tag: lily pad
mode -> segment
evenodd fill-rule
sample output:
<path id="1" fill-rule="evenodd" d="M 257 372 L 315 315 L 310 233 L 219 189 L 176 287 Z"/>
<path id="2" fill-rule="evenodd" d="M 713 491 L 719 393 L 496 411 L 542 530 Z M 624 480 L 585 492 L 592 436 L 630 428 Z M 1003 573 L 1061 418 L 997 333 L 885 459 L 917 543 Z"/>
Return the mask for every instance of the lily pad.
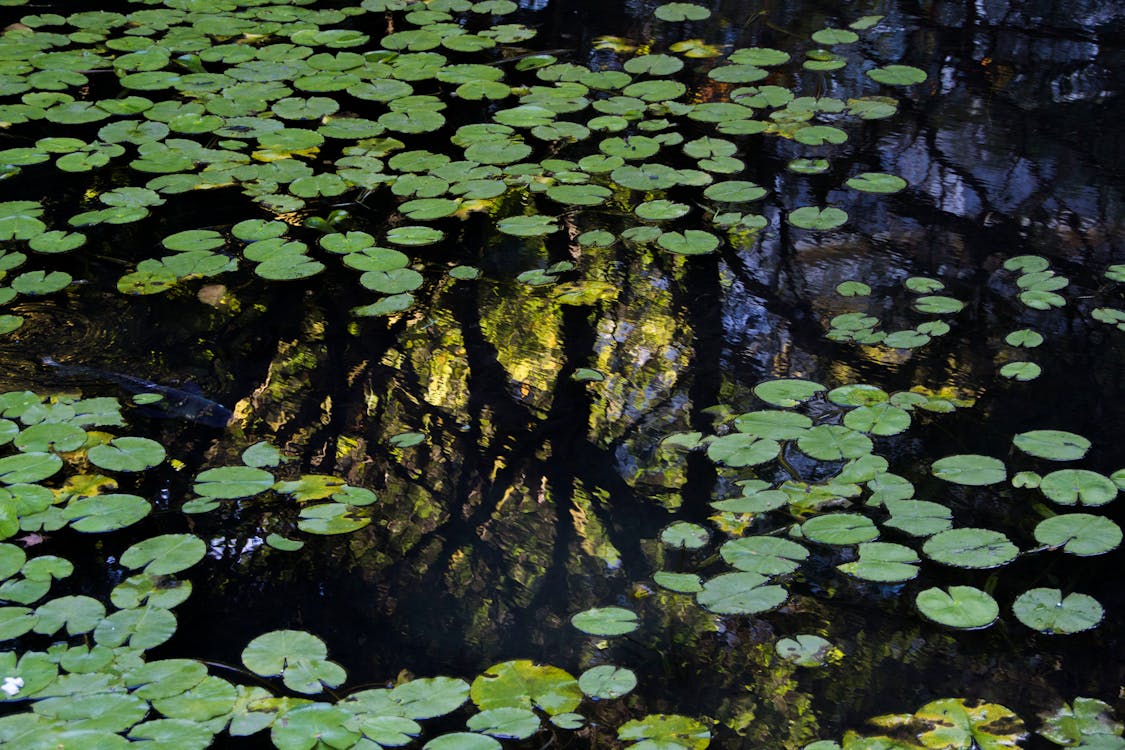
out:
<path id="1" fill-rule="evenodd" d="M 722 574 L 705 582 L 702 591 L 697 594 L 696 598 L 701 607 L 717 614 L 756 614 L 772 610 L 784 603 L 788 596 L 786 589 L 775 585 L 766 585 L 769 579 L 765 576 L 757 573 L 738 572 Z"/>
<path id="2" fill-rule="evenodd" d="M 1013 439 L 1013 444 L 1023 452 L 1036 457 L 1054 461 L 1068 461 L 1077 460 L 1085 456 L 1091 446 L 1090 441 L 1083 437 L 1074 433 L 1058 430 L 1035 430 L 1017 434 Z"/>
<path id="3" fill-rule="evenodd" d="M 978 629 L 987 627 L 997 620 L 999 613 L 999 606 L 989 594 L 970 586 L 951 586 L 946 590 L 931 588 L 919 592 L 915 600 L 916 605 L 921 613 L 930 620 L 946 626 L 961 629 Z"/>
<path id="4" fill-rule="evenodd" d="M 639 626 L 637 615 L 632 611 L 619 607 L 605 607 L 590 609 L 574 615 L 571 619 L 572 624 L 581 631 L 592 635 L 605 636 L 613 636 L 626 634 L 635 631 Z"/>
<path id="5" fill-rule="evenodd" d="M 978 528 L 958 528 L 941 532 L 929 538 L 923 546 L 923 551 L 930 559 L 955 567 L 978 569 L 987 569 L 1002 566 L 1014 560 L 1019 555 L 1019 549 L 1001 532 Z"/>
<path id="6" fill-rule="evenodd" d="M 1098 506 L 1103 505 L 1115 499 L 1118 489 L 1114 482 L 1104 475 L 1092 471 L 1077 469 L 1066 469 L 1049 473 L 1042 478 L 1039 488 L 1047 498 L 1055 502 L 1064 505 L 1080 504 L 1086 506 Z"/>
<path id="7" fill-rule="evenodd" d="M 775 645 L 775 652 L 782 658 L 799 666 L 806 667 L 815 667 L 823 665 L 833 648 L 831 642 L 819 636 L 810 634 L 800 634 L 793 637 L 781 638 Z"/>
<path id="8" fill-rule="evenodd" d="M 637 679 L 635 673 L 628 669 L 611 665 L 600 665 L 585 671 L 578 679 L 578 684 L 583 693 L 592 698 L 599 700 L 606 700 L 619 698 L 631 692 L 637 686 Z"/>
<path id="9" fill-rule="evenodd" d="M 1041 544 L 1053 547 L 1061 547 L 1065 552 L 1079 556 L 1089 556 L 1103 554 L 1117 548 L 1122 540 L 1122 530 L 1115 522 L 1105 517 L 1082 513 L 1069 513 L 1051 517 L 1040 522 L 1034 530 L 1035 540 Z"/>
<path id="10" fill-rule="evenodd" d="M 1000 460 L 987 456 L 971 454 L 948 456 L 935 462 L 931 467 L 931 472 L 940 479 L 958 484 L 973 486 L 982 486 L 1000 483 L 1006 480 L 1006 469 Z"/>
<path id="11" fill-rule="evenodd" d="M 1024 625 L 1047 634 L 1070 634 L 1090 630 L 1099 624 L 1105 613 L 1099 602 L 1092 597 L 1079 593 L 1072 593 L 1064 597 L 1059 589 L 1036 588 L 1025 592 L 1018 596 L 1012 605 L 1013 613 Z"/>

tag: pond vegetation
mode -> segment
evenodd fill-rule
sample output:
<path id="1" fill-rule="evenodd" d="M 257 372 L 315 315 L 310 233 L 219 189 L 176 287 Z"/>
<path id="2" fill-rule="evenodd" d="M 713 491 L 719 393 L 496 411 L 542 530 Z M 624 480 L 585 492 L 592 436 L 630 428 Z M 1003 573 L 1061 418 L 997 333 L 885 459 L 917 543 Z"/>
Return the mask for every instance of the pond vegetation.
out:
<path id="1" fill-rule="evenodd" d="M 428 748 L 568 747 L 996 750 L 1032 742 L 1100 750 L 1125 749 L 1113 702 L 1122 687 L 1119 492 L 1125 488 L 1120 333 L 1125 330 L 1119 194 L 1101 170 L 1104 145 L 1052 131 L 1067 106 L 1089 106 L 1092 133 L 1116 92 L 1089 67 L 1049 81 L 1052 105 L 1020 74 L 966 48 L 959 29 L 1020 29 L 1024 16 L 994 23 L 969 6 L 881 3 L 840 9 L 819 4 L 513 2 L 509 0 L 135 0 L 87 8 L 0 0 L 8 24 L 1 37 L 0 358 L 0 744 L 23 748 Z M 1105 25 L 1092 2 L 1058 23 L 1060 56 L 1086 54 Z M 1041 105 L 1045 134 L 1021 142 L 1004 127 Z"/>

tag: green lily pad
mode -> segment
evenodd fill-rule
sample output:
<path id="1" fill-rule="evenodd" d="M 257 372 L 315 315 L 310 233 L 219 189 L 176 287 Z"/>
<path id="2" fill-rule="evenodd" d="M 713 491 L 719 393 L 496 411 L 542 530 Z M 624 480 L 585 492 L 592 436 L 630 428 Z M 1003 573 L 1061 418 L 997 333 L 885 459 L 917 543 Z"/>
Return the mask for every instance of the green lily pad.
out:
<path id="1" fill-rule="evenodd" d="M 795 636 L 779 639 L 775 645 L 775 651 L 779 657 L 802 667 L 815 667 L 823 665 L 833 648 L 831 642 L 819 636 L 810 634 L 799 634 Z"/>
<path id="2" fill-rule="evenodd" d="M 780 451 L 780 445 L 776 440 L 762 439 L 748 433 L 733 433 L 714 439 L 707 447 L 707 455 L 714 462 L 733 467 L 741 467 L 759 465 L 774 460 Z"/>
<path id="3" fill-rule="evenodd" d="M 1000 368 L 1000 375 L 1004 377 L 1020 381 L 1028 381 L 1036 379 L 1041 373 L 1041 366 L 1033 362 L 1021 361 L 1015 362 L 1009 362 Z"/>
<path id="4" fill-rule="evenodd" d="M 811 381 L 798 379 L 779 379 L 762 382 L 753 388 L 754 394 L 760 399 L 772 405 L 784 407 L 794 407 L 810 399 L 817 394 L 827 390 L 825 386 Z"/>
<path id="5" fill-rule="evenodd" d="M 713 252 L 718 248 L 720 241 L 718 237 L 706 231 L 689 229 L 682 232 L 665 232 L 657 239 L 657 245 L 670 252 L 681 255 L 692 255 L 707 254 Z"/>
<path id="6" fill-rule="evenodd" d="M 470 730 L 498 738 L 526 739 L 540 729 L 540 719 L 533 711 L 524 708 L 506 707 L 501 707 L 483 711 L 473 716 L 468 720 L 467 725 Z"/>
<path id="7" fill-rule="evenodd" d="M 1035 540 L 1041 544 L 1053 547 L 1061 547 L 1065 552 L 1079 556 L 1089 556 L 1103 554 L 1117 548 L 1122 540 L 1122 530 L 1116 523 L 1105 517 L 1082 513 L 1069 513 L 1052 517 L 1039 522 L 1034 531 Z"/>
<path id="8" fill-rule="evenodd" d="M 578 684 L 583 693 L 596 700 L 609 700 L 619 698 L 631 692 L 637 686 L 637 679 L 635 673 L 628 669 L 611 665 L 600 665 L 587 670 L 578 678 Z"/>
<path id="9" fill-rule="evenodd" d="M 21 294 L 31 296 L 45 295 L 59 291 L 69 286 L 73 279 L 70 274 L 62 271 L 47 272 L 38 270 L 19 274 L 11 282 L 11 287 Z"/>
<path id="10" fill-rule="evenodd" d="M 684 549 L 699 549 L 706 545 L 710 538 L 710 532 L 705 528 L 697 524 L 686 522 L 676 522 L 666 527 L 661 531 L 660 538 L 665 545 L 675 548 Z"/>
<path id="11" fill-rule="evenodd" d="M 883 505 L 891 515 L 890 519 L 884 522 L 885 526 L 895 528 L 916 537 L 927 537 L 952 528 L 952 511 L 945 506 L 934 502 L 909 499 L 888 499 L 883 501 Z"/>
<path id="12" fill-rule="evenodd" d="M 883 173 L 870 172 L 860 174 L 846 180 L 847 186 L 863 192 L 887 194 L 901 192 L 907 185 L 906 180 L 894 175 Z"/>
<path id="13" fill-rule="evenodd" d="M 951 586 L 946 590 L 931 588 L 919 592 L 915 600 L 916 606 L 925 617 L 940 624 L 959 629 L 976 629 L 985 628 L 995 622 L 999 614 L 999 606 L 989 594 L 970 586 Z"/>
<path id="14" fill-rule="evenodd" d="M 491 666 L 473 681 L 470 691 L 471 700 L 481 710 L 509 707 L 529 709 L 538 707 L 551 716 L 572 712 L 582 702 L 583 694 L 576 679 L 566 671 L 554 666 L 533 664 L 529 659 L 504 662 Z"/>
<path id="15" fill-rule="evenodd" d="M 1019 550 L 1003 533 L 987 529 L 973 528 L 958 528 L 940 532 L 929 538 L 923 546 L 923 551 L 930 559 L 955 567 L 978 569 L 988 569 L 1002 566 L 1014 560 L 1019 554 Z"/>
<path id="16" fill-rule="evenodd" d="M 127 549 L 120 558 L 120 563 L 127 568 L 136 569 L 143 568 L 143 572 L 149 575 L 169 575 L 183 571 L 193 566 L 203 558 L 207 550 L 206 544 L 201 539 L 190 534 L 165 534 L 136 543 Z"/>
<path id="17" fill-rule="evenodd" d="M 84 533 L 103 533 L 128 527 L 146 517 L 151 512 L 152 507 L 149 502 L 138 496 L 130 494 L 102 494 L 70 500 L 63 512 L 63 517 L 68 521 L 71 528 Z"/>
<path id="18" fill-rule="evenodd" d="M 635 743 L 628 746 L 640 750 L 655 750 L 659 748 L 670 750 L 704 750 L 710 743 L 711 735 L 707 727 L 697 720 L 689 717 L 671 714 L 649 714 L 642 718 L 629 721 L 618 728 L 618 739 Z"/>
<path id="19" fill-rule="evenodd" d="M 1006 469 L 1000 460 L 986 456 L 971 454 L 964 454 L 947 457 L 934 462 L 931 468 L 931 472 L 940 479 L 958 484 L 973 486 L 981 486 L 995 484 L 1005 481 L 1006 477 Z"/>
<path id="20" fill-rule="evenodd" d="M 810 457 L 827 461 L 857 458 L 869 454 L 873 449 L 873 444 L 867 436 L 846 426 L 838 425 L 819 425 L 809 429 L 805 434 L 798 438 L 797 444 L 801 451 Z"/>
<path id="21" fill-rule="evenodd" d="M 228 499 L 250 497 L 270 489 L 275 481 L 273 475 L 263 469 L 248 467 L 222 467 L 203 471 L 196 476 L 193 489 L 198 494 L 209 498 Z"/>
<path id="22" fill-rule="evenodd" d="M 1078 697 L 1070 704 L 1065 703 L 1051 714 L 1041 714 L 1044 721 L 1038 733 L 1057 745 L 1066 746 L 1076 746 L 1096 741 L 1100 738 L 1119 738 L 1123 730 L 1122 724 L 1114 719 L 1112 707 L 1102 701 L 1095 699 Z"/>
<path id="23" fill-rule="evenodd" d="M 749 434 L 761 439 L 776 440 L 794 440 L 799 438 L 807 432 L 812 426 L 812 419 L 802 414 L 775 410 L 764 410 L 741 414 L 734 419 L 734 426 L 738 431 Z"/>
<path id="24" fill-rule="evenodd" d="M 62 467 L 62 460 L 53 453 L 39 452 L 29 452 L 0 458 L 0 483 L 7 484 L 35 483 L 52 476 Z"/>
<path id="25" fill-rule="evenodd" d="M 883 403 L 871 406 L 861 406 L 847 413 L 844 417 L 844 425 L 849 428 L 861 432 L 883 436 L 895 435 L 904 432 L 909 428 L 911 421 L 910 412 L 888 403 Z"/>
<path id="26" fill-rule="evenodd" d="M 859 556 L 857 561 L 842 564 L 837 566 L 844 573 L 864 580 L 883 583 L 909 581 L 917 576 L 919 558 L 914 550 L 899 544 L 880 542 L 864 542 L 858 546 Z"/>
<path id="27" fill-rule="evenodd" d="M 903 65 L 889 65 L 866 71 L 867 76 L 876 82 L 888 85 L 904 86 L 918 84 L 924 82 L 927 77 L 925 72 L 915 67 Z"/>
<path id="28" fill-rule="evenodd" d="M 674 22 L 703 20 L 711 16 L 711 12 L 707 8 L 693 3 L 681 2 L 673 2 L 658 6 L 653 13 L 655 17 L 663 21 Z"/>
<path id="29" fill-rule="evenodd" d="M 605 636 L 612 636 L 625 634 L 635 631 L 639 626 L 637 615 L 632 611 L 619 607 L 605 607 L 590 609 L 574 615 L 571 619 L 572 624 L 581 631 L 592 635 Z"/>
<path id="30" fill-rule="evenodd" d="M 1064 598 L 1060 589 L 1036 588 L 1025 592 L 1016 598 L 1012 605 L 1013 613 L 1026 626 L 1047 634 L 1070 634 L 1090 630 L 1099 624 L 1105 613 L 1099 602 L 1092 597 L 1079 593 L 1071 593 Z"/>
<path id="31" fill-rule="evenodd" d="M 86 454 L 91 463 L 100 468 L 112 471 L 135 472 L 143 471 L 158 465 L 164 461 L 166 453 L 162 445 L 150 439 L 137 437 L 119 437 L 106 444 L 94 446 Z"/>
<path id="32" fill-rule="evenodd" d="M 1039 488 L 1048 499 L 1063 505 L 1071 505 L 1098 506 L 1103 505 L 1115 499 L 1118 489 L 1114 482 L 1104 475 L 1087 470 L 1075 469 L 1066 469 L 1048 473 L 1041 481 Z"/>
<path id="33" fill-rule="evenodd" d="M 703 583 L 703 590 L 696 595 L 697 602 L 706 610 L 719 614 L 756 614 L 772 610 L 784 603 L 788 596 L 786 589 L 775 585 L 766 585 L 769 579 L 765 576 L 757 573 L 739 572 L 722 574 Z"/>
<path id="34" fill-rule="evenodd" d="M 819 208 L 811 206 L 806 206 L 794 210 L 789 213 L 787 218 L 790 224 L 799 228 L 811 230 L 829 230 L 842 226 L 848 219 L 847 213 L 840 209 L 832 207 Z"/>
<path id="35" fill-rule="evenodd" d="M 874 541 L 878 536 L 878 529 L 868 517 L 854 513 L 830 513 L 809 519 L 801 525 L 801 532 L 804 537 L 817 542 L 832 545 L 850 545 Z"/>
<path id="36" fill-rule="evenodd" d="M 1013 444 L 1023 452 L 1036 457 L 1054 461 L 1068 461 L 1077 460 L 1085 456 L 1091 446 L 1090 441 L 1083 437 L 1074 433 L 1058 430 L 1035 430 L 1017 434 L 1013 439 Z"/>
<path id="37" fill-rule="evenodd" d="M 277 630 L 259 636 L 252 640 L 242 652 L 242 662 L 250 671 L 263 676 L 281 675 L 286 687 L 299 693 L 314 694 L 321 692 L 325 686 L 333 687 L 342 683 L 346 676 L 344 670 L 334 663 L 327 660 L 327 648 L 320 639 L 304 631 L 286 630 Z"/>
<path id="38" fill-rule="evenodd" d="M 808 558 L 809 552 L 805 547 L 793 541 L 777 537 L 767 536 L 753 536 L 731 540 L 722 545 L 720 551 L 724 560 L 738 570 L 768 576 L 784 575 L 795 571 L 803 561 Z"/>
<path id="39" fill-rule="evenodd" d="M 696 593 L 702 590 L 702 582 L 699 576 L 693 573 L 678 573 L 666 571 L 659 571 L 653 574 L 653 579 L 660 587 L 679 593 Z"/>

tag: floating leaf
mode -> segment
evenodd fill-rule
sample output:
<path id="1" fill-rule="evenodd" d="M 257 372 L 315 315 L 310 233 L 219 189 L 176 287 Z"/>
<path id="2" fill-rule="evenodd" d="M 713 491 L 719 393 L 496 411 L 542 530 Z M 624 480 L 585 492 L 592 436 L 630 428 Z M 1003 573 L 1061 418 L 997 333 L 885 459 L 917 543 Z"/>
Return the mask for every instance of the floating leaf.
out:
<path id="1" fill-rule="evenodd" d="M 808 558 L 809 552 L 805 547 L 793 541 L 777 537 L 767 536 L 753 536 L 731 540 L 723 544 L 720 550 L 723 559 L 738 570 L 769 576 L 784 575 L 795 571 L 804 560 Z"/>
<path id="2" fill-rule="evenodd" d="M 135 472 L 143 471 L 158 465 L 163 462 L 166 456 L 164 448 L 157 442 L 146 438 L 134 437 L 118 437 L 106 444 L 98 445 L 89 449 L 87 456 L 91 463 L 100 468 L 112 471 Z"/>
<path id="3" fill-rule="evenodd" d="M 605 607 L 590 609 L 575 615 L 571 618 L 572 625 L 581 631 L 592 635 L 605 636 L 612 636 L 625 634 L 635 631 L 639 626 L 637 615 L 632 611 L 619 607 Z"/>
<path id="4" fill-rule="evenodd" d="M 1053 547 L 1062 547 L 1065 552 L 1079 556 L 1089 556 L 1103 554 L 1116 548 L 1122 542 L 1122 530 L 1116 523 L 1105 517 L 1082 513 L 1070 513 L 1056 516 L 1041 521 L 1034 530 L 1035 540 L 1041 544 Z"/>
<path id="5" fill-rule="evenodd" d="M 705 528 L 697 524 L 686 522 L 676 522 L 666 527 L 661 531 L 660 538 L 664 544 L 674 548 L 685 549 L 699 549 L 706 545 L 710 537 L 710 532 Z"/>
<path id="6" fill-rule="evenodd" d="M 136 543 L 127 549 L 120 558 L 120 563 L 127 568 L 134 569 L 143 568 L 144 573 L 150 575 L 169 575 L 183 571 L 193 566 L 203 558 L 207 550 L 206 544 L 201 539 L 190 534 L 165 534 Z"/>
<path id="7" fill-rule="evenodd" d="M 798 439 L 797 445 L 803 453 L 820 460 L 832 460 L 853 459 L 870 453 L 874 447 L 870 439 L 861 433 L 843 425 L 819 425 L 811 428 Z"/>
<path id="8" fill-rule="evenodd" d="M 794 407 L 811 398 L 820 392 L 827 390 L 825 386 L 811 381 L 798 379 L 781 379 L 766 381 L 755 386 L 753 390 L 755 395 L 760 399 L 772 405 L 784 407 Z"/>
<path id="9" fill-rule="evenodd" d="M 925 72 L 915 67 L 903 65 L 889 65 L 869 70 L 865 72 L 869 77 L 879 83 L 887 85 L 907 86 L 924 82 L 927 76 Z"/>
<path id="10" fill-rule="evenodd" d="M 801 534 L 812 541 L 833 545 L 849 545 L 872 541 L 878 537 L 878 531 L 874 523 L 867 517 L 856 513 L 830 513 L 809 519 L 801 525 Z"/>
<path id="11" fill-rule="evenodd" d="M 250 497 L 271 488 L 275 481 L 273 475 L 259 468 L 245 467 L 220 467 L 202 472 L 196 476 L 194 490 L 198 494 L 206 497 L 226 499 Z"/>
<path id="12" fill-rule="evenodd" d="M 1096 472 L 1078 469 L 1066 469 L 1052 472 L 1043 477 L 1039 487 L 1045 496 L 1057 503 L 1065 505 L 1081 504 L 1087 506 L 1101 506 L 1111 501 L 1117 496 L 1118 488 L 1110 479 Z"/>
<path id="13" fill-rule="evenodd" d="M 642 750 L 655 750 L 659 748 L 690 750 L 702 750 L 710 744 L 711 733 L 703 724 L 692 718 L 671 714 L 649 714 L 641 719 L 628 721 L 618 728 L 618 739 L 636 743 L 629 746 Z"/>
<path id="14" fill-rule="evenodd" d="M 739 572 L 719 575 L 705 582 L 702 591 L 696 595 L 698 603 L 706 609 L 717 614 L 755 614 L 771 610 L 781 605 L 789 595 L 782 586 L 765 585 L 769 579 L 765 576 L 757 573 Z"/>
<path id="15" fill-rule="evenodd" d="M 346 676 L 343 669 L 326 659 L 327 649 L 321 640 L 304 631 L 276 630 L 259 636 L 252 640 L 242 652 L 242 662 L 250 671 L 263 676 L 281 675 L 287 687 L 297 692 L 311 694 L 319 693 L 326 687 L 333 687 L 343 682 Z"/>
<path id="16" fill-rule="evenodd" d="M 999 606 L 990 595 L 973 587 L 965 586 L 951 586 L 946 590 L 931 588 L 921 591 L 917 596 L 915 602 L 920 612 L 930 620 L 949 627 L 964 629 L 976 629 L 988 627 L 998 618 Z"/>
<path id="17" fill-rule="evenodd" d="M 940 479 L 958 484 L 974 486 L 981 486 L 1000 483 L 1006 480 L 1006 470 L 1003 463 L 999 460 L 991 457 L 972 454 L 964 454 L 947 457 L 934 462 L 931 468 L 931 472 Z"/>
<path id="18" fill-rule="evenodd" d="M 820 208 L 807 206 L 796 209 L 788 214 L 787 218 L 790 224 L 799 228 L 813 230 L 830 230 L 843 225 L 848 219 L 847 213 L 840 209 L 832 207 Z"/>
<path id="19" fill-rule="evenodd" d="M 911 580 L 918 575 L 917 564 L 920 560 L 914 550 L 898 544 L 882 542 L 866 542 L 859 545 L 859 560 L 837 566 L 841 571 L 860 579 L 877 582 L 898 582 Z"/>
<path id="20" fill-rule="evenodd" d="M 637 685 L 636 675 L 630 669 L 608 665 L 600 665 L 585 671 L 578 679 L 578 684 L 583 693 L 592 698 L 600 700 L 607 700 L 619 698 L 631 692 Z"/>
<path id="21" fill-rule="evenodd" d="M 923 553 L 936 561 L 955 567 L 978 569 L 995 568 L 1009 563 L 1018 556 L 1019 550 L 1005 535 L 998 531 L 976 528 L 959 528 L 941 532 L 929 538 L 923 546 Z"/>
<path id="22" fill-rule="evenodd" d="M 531 709 L 537 706 L 551 716 L 573 711 L 581 702 L 583 694 L 576 679 L 564 670 L 549 665 L 537 665 L 527 660 L 515 660 L 501 663 L 488 668 L 472 682 L 470 694 L 473 701 L 479 709 L 484 710 L 506 707 Z"/>
<path id="23" fill-rule="evenodd" d="M 1025 592 L 1016 598 L 1012 606 L 1013 612 L 1022 623 L 1035 630 L 1048 634 L 1069 634 L 1086 631 L 1097 626 L 1104 614 L 1102 606 L 1092 597 L 1079 593 L 1071 593 L 1064 598 L 1058 589 L 1036 588 Z"/>
<path id="24" fill-rule="evenodd" d="M 1091 446 L 1090 440 L 1071 432 L 1056 430 L 1034 430 L 1018 434 L 1013 439 L 1013 444 L 1022 451 L 1036 457 L 1056 461 L 1068 461 L 1077 460 L 1085 456 Z"/>
<path id="25" fill-rule="evenodd" d="M 800 634 L 793 637 L 781 638 L 775 645 L 775 650 L 778 656 L 799 666 L 806 667 L 822 666 L 833 648 L 831 642 L 819 636 L 810 634 Z"/>

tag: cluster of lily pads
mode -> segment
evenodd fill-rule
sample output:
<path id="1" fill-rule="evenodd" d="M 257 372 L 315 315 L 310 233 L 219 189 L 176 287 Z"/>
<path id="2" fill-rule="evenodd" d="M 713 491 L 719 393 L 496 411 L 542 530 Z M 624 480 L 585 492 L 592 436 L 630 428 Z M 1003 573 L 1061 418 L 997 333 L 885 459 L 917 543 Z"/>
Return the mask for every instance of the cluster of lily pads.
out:
<path id="1" fill-rule="evenodd" d="M 0 441 L 10 453 L 0 460 L 0 540 L 0 561 L 0 641 L 17 646 L 0 652 L 0 702 L 25 705 L 27 710 L 0 718 L 0 744 L 29 748 L 116 748 L 142 740 L 181 750 L 209 747 L 220 732 L 239 737 L 266 731 L 277 748 L 312 748 L 318 740 L 334 747 L 367 750 L 405 745 L 424 733 L 419 721 L 449 715 L 471 700 L 477 711 L 468 717 L 465 732 L 445 732 L 429 739 L 426 748 L 497 749 L 500 738 L 526 738 L 539 731 L 544 716 L 558 729 L 575 730 L 586 725 L 578 709 L 585 701 L 621 698 L 637 684 L 631 670 L 605 665 L 592 667 L 576 678 L 560 668 L 519 660 L 494 665 L 471 683 L 452 677 L 422 678 L 384 689 L 361 690 L 334 701 L 313 700 L 345 682 L 346 671 L 328 659 L 325 643 L 306 631 L 272 630 L 252 640 L 242 652 L 242 667 L 275 687 L 267 690 L 254 679 L 233 682 L 211 673 L 204 662 L 185 658 L 150 659 L 147 653 L 171 640 L 178 626 L 173 610 L 191 595 L 192 582 L 181 576 L 207 556 L 207 543 L 190 533 L 160 533 L 109 553 L 121 579 L 103 599 L 67 586 L 75 565 L 56 554 L 29 555 L 16 541 L 34 547 L 50 537 L 113 532 L 135 525 L 152 511 L 152 504 L 140 495 L 118 492 L 118 482 L 158 467 L 168 458 L 165 448 L 153 440 L 105 431 L 123 426 L 120 404 L 113 398 L 44 398 L 27 391 L 0 394 Z M 268 469 L 282 463 L 278 449 L 258 442 L 242 452 L 244 465 L 211 468 L 194 476 L 196 498 L 184 504 L 184 512 L 199 512 L 273 491 L 299 507 L 296 530 L 312 534 L 339 534 L 363 528 L 370 520 L 350 514 L 376 500 L 373 493 L 324 475 L 303 475 L 281 482 Z M 637 743 L 685 737 L 685 747 L 706 747 L 710 734 L 704 725 L 686 717 L 656 714 L 622 724 L 619 739 Z M 300 548 L 301 542 L 273 533 L 267 543 L 284 551 Z"/>
<path id="2" fill-rule="evenodd" d="M 70 175 L 114 171 L 116 184 L 87 190 L 78 206 L 23 200 L 0 203 L 0 239 L 25 242 L 34 253 L 67 253 L 112 236 L 113 227 L 140 222 L 178 196 L 205 190 L 239 191 L 272 218 L 252 218 L 227 226 L 193 226 L 162 239 L 165 255 L 141 259 L 117 284 L 124 293 L 153 295 L 190 280 L 233 272 L 245 261 L 265 280 L 307 279 L 334 263 L 360 272 L 359 284 L 381 296 L 357 315 L 389 315 L 409 308 L 428 264 L 406 252 L 442 242 L 469 213 L 489 213 L 500 233 L 531 241 L 591 216 L 613 213 L 631 225 L 618 234 L 622 242 L 654 245 L 673 254 L 707 254 L 769 224 L 766 215 L 749 210 L 768 190 L 737 175 L 746 169 L 746 154 L 758 134 L 784 138 L 817 150 L 847 141 L 847 122 L 888 117 L 896 111 L 896 100 L 877 93 L 848 98 L 801 96 L 773 81 L 792 55 L 770 47 L 724 49 L 699 39 L 680 41 L 661 52 L 619 40 L 602 40 L 619 58 L 600 70 L 517 48 L 536 34 L 523 24 L 497 22 L 518 9 L 510 0 L 371 0 L 337 9 L 317 9 L 309 2 L 214 2 L 169 2 L 128 13 L 101 11 L 29 14 L 0 38 L 0 123 L 27 143 L 0 151 L 0 168 L 7 177 L 47 164 Z M 826 75 L 850 62 L 846 50 L 881 19 L 869 15 L 844 28 L 817 31 L 801 67 Z M 831 206 L 798 206 L 787 212 L 788 223 L 809 230 L 834 229 L 848 220 L 845 211 Z M 56 292 L 74 281 L 65 271 L 32 271 L 14 278 L 7 296 Z M 908 86 L 926 79 L 916 67 L 892 65 L 866 70 L 874 86 Z M 881 173 L 861 173 L 847 179 L 846 188 L 888 194 L 905 188 L 904 179 Z M 656 14 L 665 23 L 701 20 L 711 12 L 691 3 L 670 3 Z M 595 228 L 577 238 L 582 247 L 603 247 L 620 240 Z M 697 92 L 675 79 L 687 62 L 709 83 Z M 826 158 L 794 159 L 790 169 L 803 175 L 826 170 Z M 446 127 L 449 107 L 476 112 L 477 121 L 452 129 Z M 8 252 L 0 263 L 8 271 L 27 261 L 24 253 Z M 474 278 L 472 266 L 447 269 L 455 278 Z M 367 30 L 386 21 L 394 31 L 378 37 Z M 0 330 L 18 328 L 19 316 L 6 316 Z"/>
<path id="3" fill-rule="evenodd" d="M 1080 556 L 1100 555 L 1116 549 L 1123 539 L 1120 527 L 1109 518 L 1089 513 L 1051 513 L 1034 528 L 1035 546 L 1021 549 L 999 530 L 954 526 L 954 511 L 945 503 L 915 497 L 914 484 L 889 470 L 889 462 L 875 451 L 875 439 L 900 435 L 910 427 L 915 412 L 948 412 L 968 404 L 917 389 L 890 394 L 875 386 L 854 383 L 829 390 L 819 383 L 795 378 L 761 382 L 753 392 L 772 408 L 736 415 L 727 434 L 679 433 L 666 438 L 663 445 L 679 450 L 702 450 L 717 465 L 726 469 L 743 494 L 714 502 L 720 527 L 754 532 L 724 541 L 718 550 L 723 561 L 736 570 L 704 579 L 697 572 L 659 571 L 653 578 L 659 586 L 694 595 L 700 606 L 718 614 L 758 614 L 780 607 L 790 596 L 784 583 L 810 556 L 809 544 L 840 551 L 839 571 L 852 578 L 877 584 L 902 584 L 918 577 L 923 557 L 947 567 L 978 571 L 1007 565 L 1022 555 L 1051 551 Z M 1045 633 L 1076 633 L 1095 627 L 1103 618 L 1102 606 L 1087 594 L 1035 587 L 1019 595 L 1011 605 L 1014 616 L 1027 626 Z M 1028 470 L 1017 472 L 1010 481 L 1014 489 L 1036 489 L 1057 505 L 1093 508 L 1111 502 L 1125 484 L 1125 468 L 1109 477 L 1087 469 L 1066 469 L 1041 474 Z M 914 599 L 919 612 L 928 619 L 951 628 L 984 628 L 998 620 L 1000 607 L 990 594 L 971 585 L 919 590 Z M 1004 462 L 988 455 L 951 455 L 933 462 L 930 473 L 946 482 L 971 487 L 998 485 L 1009 478 Z M 1015 435 L 1012 445 L 1028 457 L 1045 462 L 1067 462 L 1082 459 L 1092 446 L 1083 436 L 1061 430 L 1033 430 Z M 695 523 L 678 522 L 663 530 L 662 542 L 681 549 L 702 549 L 710 540 L 710 531 Z M 761 479 L 778 470 L 784 481 Z M 802 478 L 814 474 L 823 476 L 817 482 Z"/>
<path id="4" fill-rule="evenodd" d="M 883 750 L 928 748 L 932 750 L 968 750 L 972 748 L 1013 748 L 1028 737 L 1025 723 L 1015 712 L 1003 705 L 955 698 L 944 698 L 927 703 L 912 714 L 897 714 L 874 717 L 868 721 L 877 731 L 870 735 L 848 730 L 839 744 L 831 741 L 820 741 L 806 746 L 805 750 Z M 1108 750 L 1125 746 L 1122 736 L 1122 724 L 1115 719 L 1112 708 L 1100 700 L 1077 697 L 1072 704 L 1064 704 L 1053 712 L 1043 714 L 1037 734 L 1058 746 Z"/>
<path id="5" fill-rule="evenodd" d="M 921 323 L 911 329 L 905 329 L 889 332 L 878 330 L 880 322 L 878 318 L 862 312 L 849 312 L 836 315 L 829 322 L 830 328 L 825 337 L 838 342 L 853 342 L 864 345 L 882 345 L 898 349 L 914 349 L 929 343 L 933 338 L 945 335 L 951 331 L 951 326 L 945 320 L 937 319 Z M 928 277 L 914 276 L 905 280 L 904 287 L 918 296 L 912 300 L 912 307 L 919 312 L 932 315 L 953 315 L 964 309 L 964 303 L 956 298 L 937 293 L 945 288 L 944 282 Z M 846 297 L 866 298 L 873 293 L 869 285 L 849 279 L 836 287 L 837 294 Z"/>

